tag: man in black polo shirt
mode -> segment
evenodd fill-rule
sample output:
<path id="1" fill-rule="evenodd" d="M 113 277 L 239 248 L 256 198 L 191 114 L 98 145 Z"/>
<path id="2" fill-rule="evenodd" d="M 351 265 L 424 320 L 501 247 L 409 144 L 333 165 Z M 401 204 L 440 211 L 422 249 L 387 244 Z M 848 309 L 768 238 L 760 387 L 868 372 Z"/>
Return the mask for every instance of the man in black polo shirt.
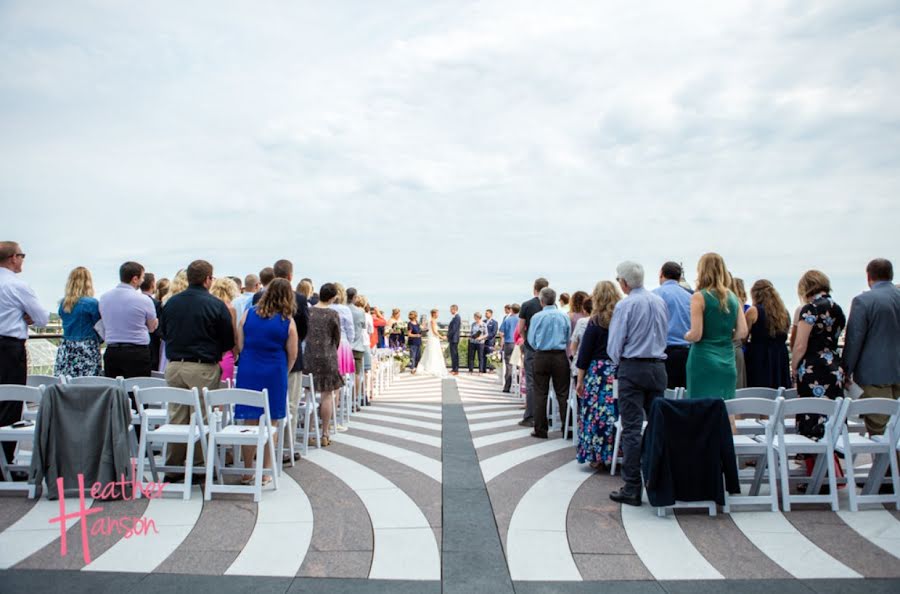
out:
<path id="1" fill-rule="evenodd" d="M 202 413 L 205 419 L 205 407 L 202 396 L 202 388 L 216 389 L 220 387 L 221 370 L 219 366 L 223 353 L 233 349 L 235 345 L 234 328 L 230 314 L 224 303 L 210 294 L 208 290 L 213 280 L 213 266 L 204 260 L 196 260 L 187 267 L 188 288 L 168 300 L 162 311 L 161 334 L 166 343 L 166 354 L 169 361 L 166 368 L 166 380 L 169 386 L 188 389 L 196 387 L 201 391 Z M 191 407 L 182 405 L 169 405 L 171 424 L 188 424 L 191 417 Z M 166 465 L 180 465 L 184 463 L 186 448 L 183 444 L 169 444 Z M 196 448 L 194 464 L 202 463 L 202 451 Z"/>
<path id="2" fill-rule="evenodd" d="M 533 287 L 533 298 L 524 302 L 521 306 L 519 314 L 518 329 L 520 336 L 524 337 L 523 349 L 526 389 L 526 409 L 522 420 L 518 425 L 529 427 L 534 427 L 534 412 L 535 392 L 534 363 L 535 349 L 529 342 L 527 337 L 530 320 L 534 315 L 542 310 L 542 306 L 538 297 L 542 289 L 549 286 L 547 279 L 541 277 L 535 280 Z"/>

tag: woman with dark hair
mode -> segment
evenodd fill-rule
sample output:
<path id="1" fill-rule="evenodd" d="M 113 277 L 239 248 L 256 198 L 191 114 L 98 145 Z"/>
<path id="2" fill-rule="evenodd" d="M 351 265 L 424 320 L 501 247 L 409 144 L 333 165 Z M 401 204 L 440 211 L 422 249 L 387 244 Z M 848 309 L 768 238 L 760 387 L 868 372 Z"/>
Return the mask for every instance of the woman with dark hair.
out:
<path id="1" fill-rule="evenodd" d="M 831 297 L 830 281 L 825 274 L 817 270 L 810 270 L 803 275 L 798 284 L 798 295 L 804 304 L 800 310 L 792 356 L 793 374 L 799 397 L 827 397 L 833 399 L 843 396 L 843 375 L 838 347 L 838 340 L 846 324 L 846 318 L 841 308 Z M 824 421 L 820 415 L 797 415 L 798 433 L 817 440 L 824 435 Z"/>
<path id="2" fill-rule="evenodd" d="M 258 304 L 245 312 L 238 328 L 236 346 L 240 356 L 236 387 L 252 390 L 267 389 L 270 416 L 273 422 L 286 418 L 287 387 L 288 373 L 298 356 L 298 333 L 293 317 L 296 307 L 295 297 L 289 281 L 279 278 L 269 284 Z M 263 412 L 263 408 L 241 405 L 236 405 L 234 415 L 236 419 L 243 419 L 246 424 L 256 425 Z M 252 468 L 255 446 L 244 446 L 242 452 L 246 469 Z M 264 466 L 272 469 L 272 461 L 266 448 L 264 456 Z M 242 481 L 249 484 L 253 476 L 244 476 Z M 263 478 L 263 485 L 271 481 L 270 475 Z M 276 447 L 280 436 L 276 434 Z"/>
<path id="3" fill-rule="evenodd" d="M 338 312 L 330 307 L 337 297 L 338 291 L 333 283 L 325 283 L 320 289 L 318 302 L 309 311 L 308 333 L 306 339 L 306 349 L 304 353 L 304 373 L 312 375 L 316 390 L 321 393 L 321 401 L 319 415 L 323 429 L 322 446 L 330 445 L 328 427 L 334 412 L 333 408 L 334 392 L 340 389 L 344 384 L 338 363 L 338 351 L 341 341 L 341 322 Z"/>
<path id="4" fill-rule="evenodd" d="M 63 338 L 56 353 L 55 375 L 71 377 L 82 376 L 102 376 L 100 345 L 101 340 L 94 327 L 100 319 L 99 304 L 94 295 L 91 273 L 84 267 L 77 267 L 71 271 L 66 284 L 65 295 L 59 306 L 58 313 L 63 324 Z"/>
<path id="5" fill-rule="evenodd" d="M 790 386 L 790 369 L 787 345 L 788 333 L 791 324 L 790 315 L 779 294 L 770 281 L 763 279 L 755 282 L 750 291 L 752 306 L 745 312 L 749 329 L 749 341 L 746 348 L 745 359 L 747 374 L 747 386 L 752 387 L 762 387 L 777 388 Z"/>
<path id="6" fill-rule="evenodd" d="M 570 301 L 568 315 L 570 322 L 570 339 L 578 321 L 587 317 L 587 315 L 584 310 L 584 303 L 590 301 L 590 296 L 585 292 L 580 290 L 573 293 Z M 570 360 L 578 354 L 577 345 L 573 348 L 571 343 L 567 345 L 567 355 Z"/>

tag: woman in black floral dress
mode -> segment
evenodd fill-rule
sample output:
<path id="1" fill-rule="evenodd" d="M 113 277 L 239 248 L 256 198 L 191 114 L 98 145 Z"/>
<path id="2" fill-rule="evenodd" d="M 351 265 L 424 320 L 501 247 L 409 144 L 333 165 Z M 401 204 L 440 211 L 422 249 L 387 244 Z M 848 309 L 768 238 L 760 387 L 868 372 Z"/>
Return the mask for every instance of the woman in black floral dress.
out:
<path id="1" fill-rule="evenodd" d="M 843 396 L 843 374 L 840 368 L 841 360 L 838 351 L 838 340 L 846 324 L 846 318 L 841 308 L 830 296 L 831 289 L 828 277 L 820 271 L 810 270 L 803 275 L 798 284 L 798 294 L 805 305 L 801 308 L 792 355 L 792 369 L 799 397 L 827 397 L 833 399 Z M 820 439 L 824 434 L 824 418 L 819 415 L 797 415 L 798 433 L 813 439 Z"/>

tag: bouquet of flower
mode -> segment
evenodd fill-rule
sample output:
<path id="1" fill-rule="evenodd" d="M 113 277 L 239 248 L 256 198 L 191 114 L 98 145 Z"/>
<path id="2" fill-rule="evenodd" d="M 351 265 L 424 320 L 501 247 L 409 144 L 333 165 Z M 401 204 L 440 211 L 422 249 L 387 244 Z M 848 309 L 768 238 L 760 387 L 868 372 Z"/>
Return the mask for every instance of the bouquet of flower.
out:
<path id="1" fill-rule="evenodd" d="M 502 361 L 502 352 L 498 350 L 493 350 L 486 358 L 488 363 L 492 365 L 499 365 Z"/>

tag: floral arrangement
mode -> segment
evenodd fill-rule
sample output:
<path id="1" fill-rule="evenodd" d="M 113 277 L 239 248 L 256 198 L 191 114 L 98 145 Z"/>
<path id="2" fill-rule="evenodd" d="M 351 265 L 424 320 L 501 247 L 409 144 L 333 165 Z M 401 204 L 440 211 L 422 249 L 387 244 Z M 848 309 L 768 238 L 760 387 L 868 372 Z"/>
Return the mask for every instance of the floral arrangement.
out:
<path id="1" fill-rule="evenodd" d="M 502 361 L 502 352 L 498 350 L 493 350 L 486 358 L 488 363 L 494 365 L 499 365 Z"/>

